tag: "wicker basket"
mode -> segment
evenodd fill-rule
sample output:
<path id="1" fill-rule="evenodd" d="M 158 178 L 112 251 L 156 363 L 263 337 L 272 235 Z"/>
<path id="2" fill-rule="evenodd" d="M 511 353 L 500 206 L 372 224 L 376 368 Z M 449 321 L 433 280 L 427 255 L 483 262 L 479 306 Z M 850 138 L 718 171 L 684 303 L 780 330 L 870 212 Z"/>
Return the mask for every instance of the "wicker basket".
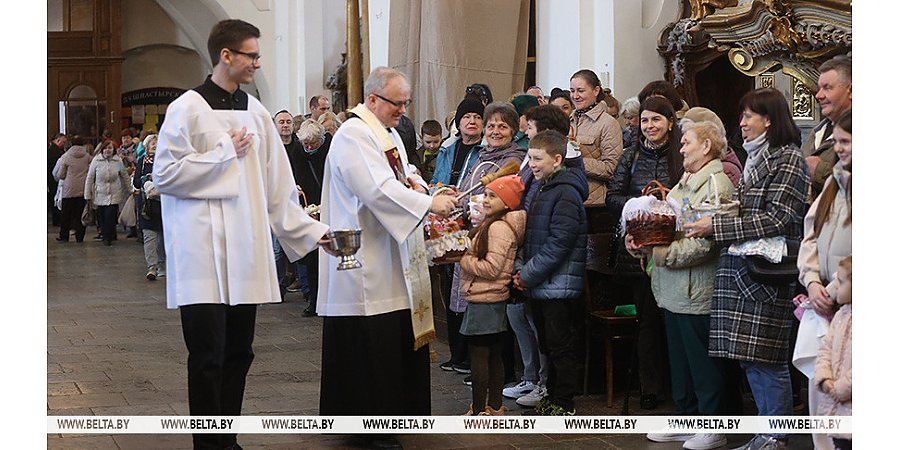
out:
<path id="1" fill-rule="evenodd" d="M 318 221 L 320 218 L 320 208 L 316 205 L 310 205 L 304 192 L 300 192 L 299 194 L 302 199 L 305 212 L 313 219 Z"/>
<path id="2" fill-rule="evenodd" d="M 676 218 L 674 214 L 668 215 L 648 212 L 626 221 L 626 229 L 628 234 L 632 235 L 635 244 L 641 246 L 667 245 L 673 243 L 675 236 L 675 232 Z M 660 194 L 660 200 L 665 201 L 667 194 L 669 190 L 656 180 L 652 180 L 642 191 L 643 196 Z"/>
<path id="3" fill-rule="evenodd" d="M 458 263 L 471 243 L 468 237 L 468 232 L 463 226 L 462 220 L 458 218 L 451 219 L 430 213 L 426 219 L 425 236 L 426 253 L 429 260 L 429 265 L 438 265 Z M 453 191 L 445 187 L 435 190 L 432 195 L 437 195 L 446 191 Z"/>

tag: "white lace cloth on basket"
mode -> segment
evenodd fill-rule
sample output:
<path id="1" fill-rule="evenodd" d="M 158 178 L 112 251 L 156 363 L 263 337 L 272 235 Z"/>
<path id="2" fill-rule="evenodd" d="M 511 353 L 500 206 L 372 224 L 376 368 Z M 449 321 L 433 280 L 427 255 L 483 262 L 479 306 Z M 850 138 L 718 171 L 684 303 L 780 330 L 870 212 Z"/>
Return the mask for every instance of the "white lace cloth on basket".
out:
<path id="1" fill-rule="evenodd" d="M 731 244 L 728 250 L 728 254 L 735 256 L 760 256 L 772 263 L 780 263 L 782 258 L 788 254 L 786 239 L 782 236 L 777 236 L 747 241 L 740 243 Z"/>

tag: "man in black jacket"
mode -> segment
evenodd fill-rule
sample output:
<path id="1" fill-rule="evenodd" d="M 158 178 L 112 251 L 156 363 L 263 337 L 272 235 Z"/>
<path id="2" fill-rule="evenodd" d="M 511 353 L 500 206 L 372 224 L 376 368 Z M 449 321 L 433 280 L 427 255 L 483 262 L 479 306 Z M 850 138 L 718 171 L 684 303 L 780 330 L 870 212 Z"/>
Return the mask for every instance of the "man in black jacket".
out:
<path id="1" fill-rule="evenodd" d="M 325 132 L 325 127 L 316 121 L 309 119 L 301 123 L 290 147 L 286 145 L 296 184 L 307 205 L 320 205 L 326 158 L 330 147 L 332 136 Z M 308 290 L 307 297 L 309 304 L 303 311 L 303 317 L 311 317 L 316 316 L 316 310 L 318 291 L 318 251 L 312 251 L 299 261 L 295 272 L 300 273 L 300 265 L 305 266 L 306 277 Z"/>
<path id="2" fill-rule="evenodd" d="M 57 162 L 64 152 L 65 145 L 67 141 L 67 136 L 62 133 L 56 133 L 50 143 L 48 149 L 48 208 L 51 214 L 53 226 L 58 226 L 60 222 L 60 210 L 55 207 L 54 202 L 54 198 L 58 187 L 58 183 L 52 174 L 54 168 Z"/>

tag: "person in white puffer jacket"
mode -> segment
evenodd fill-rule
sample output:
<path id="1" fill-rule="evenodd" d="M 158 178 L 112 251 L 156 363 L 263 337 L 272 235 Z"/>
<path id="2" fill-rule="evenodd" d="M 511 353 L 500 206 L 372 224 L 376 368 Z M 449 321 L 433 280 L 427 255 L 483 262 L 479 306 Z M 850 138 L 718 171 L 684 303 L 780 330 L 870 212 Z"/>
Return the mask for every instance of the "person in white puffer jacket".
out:
<path id="1" fill-rule="evenodd" d="M 125 201 L 126 195 L 131 195 L 133 190 L 131 186 L 130 177 L 126 170 L 122 160 L 116 153 L 112 142 L 108 141 L 101 145 L 90 165 L 85 182 L 84 195 L 85 199 L 97 209 L 101 236 L 105 245 L 110 246 L 113 240 L 116 240 L 116 226 L 119 204 Z"/>

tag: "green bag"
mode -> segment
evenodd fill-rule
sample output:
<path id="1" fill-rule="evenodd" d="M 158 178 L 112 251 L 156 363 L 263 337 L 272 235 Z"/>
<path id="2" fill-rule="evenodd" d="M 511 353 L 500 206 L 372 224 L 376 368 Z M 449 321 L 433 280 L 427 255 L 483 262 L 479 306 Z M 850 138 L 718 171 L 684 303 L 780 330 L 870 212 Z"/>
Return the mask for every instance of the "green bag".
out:
<path id="1" fill-rule="evenodd" d="M 614 314 L 616 316 L 636 316 L 637 312 L 636 311 L 636 305 L 632 304 L 625 305 L 619 305 L 615 307 Z"/>

